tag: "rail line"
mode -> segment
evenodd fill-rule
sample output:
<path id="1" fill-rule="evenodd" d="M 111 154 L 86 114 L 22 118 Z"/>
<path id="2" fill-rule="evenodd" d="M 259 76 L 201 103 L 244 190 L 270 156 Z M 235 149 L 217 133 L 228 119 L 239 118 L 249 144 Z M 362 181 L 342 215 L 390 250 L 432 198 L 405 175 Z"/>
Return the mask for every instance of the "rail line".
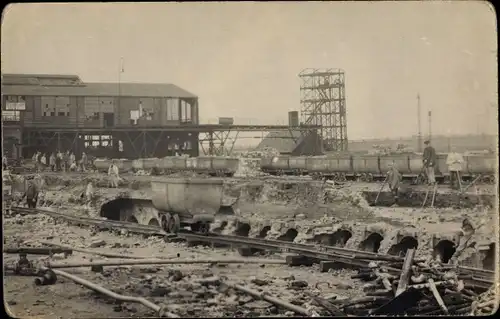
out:
<path id="1" fill-rule="evenodd" d="M 74 216 L 42 209 L 37 209 L 21 207 L 10 207 L 12 211 L 22 214 L 45 214 L 58 219 L 62 219 L 78 225 L 90 225 L 97 226 L 102 229 L 126 229 L 130 232 L 147 235 L 163 236 L 167 238 L 176 238 L 188 241 L 227 245 L 234 248 L 262 250 L 281 253 L 289 253 L 325 261 L 331 261 L 357 268 L 367 268 L 370 261 L 379 260 L 397 264 L 403 262 L 404 258 L 396 256 L 380 254 L 370 252 L 317 244 L 302 244 L 285 241 L 230 235 L 224 235 L 215 233 L 199 234 L 188 231 L 184 231 L 175 235 L 167 233 L 157 226 L 143 225 L 129 222 Z M 494 283 L 495 275 L 494 271 L 471 267 L 443 265 L 444 268 L 455 269 L 462 276 L 467 276 L 466 281 L 476 286 L 488 289 Z M 401 271 L 400 266 L 385 266 L 384 268 L 390 273 L 399 275 Z"/>
<path id="2" fill-rule="evenodd" d="M 38 209 L 15 206 L 10 207 L 11 211 L 24 215 L 44 214 L 57 219 L 62 219 L 68 222 L 80 225 L 90 225 L 97 226 L 102 229 L 126 229 L 130 232 L 147 235 L 153 235 L 164 236 L 168 234 L 157 226 L 143 225 L 129 222 L 86 217 L 80 216 L 73 216 L 49 210 L 36 208 Z"/>

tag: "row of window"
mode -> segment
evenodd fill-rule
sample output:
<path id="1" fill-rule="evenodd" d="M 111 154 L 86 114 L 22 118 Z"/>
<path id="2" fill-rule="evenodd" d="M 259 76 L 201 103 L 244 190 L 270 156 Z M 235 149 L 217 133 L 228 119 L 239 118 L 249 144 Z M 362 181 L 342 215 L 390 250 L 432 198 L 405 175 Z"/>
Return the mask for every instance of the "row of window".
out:
<path id="1" fill-rule="evenodd" d="M 41 96 L 42 117 L 69 117 L 70 113 L 70 98 L 66 96 Z M 114 113 L 114 106 L 115 102 L 114 98 L 104 97 L 84 97 L 84 113 L 87 121 L 99 120 L 101 113 Z M 185 122 L 191 121 L 191 105 L 181 100 L 179 110 L 179 99 L 166 99 L 166 118 L 170 121 L 177 121 L 181 120 Z M 130 123 L 137 124 L 138 120 L 142 119 L 151 121 L 155 116 L 154 108 L 160 108 L 160 99 L 149 99 L 145 100 L 140 100 L 136 110 L 130 110 Z M 6 96 L 7 102 L 13 103 L 25 102 L 25 96 Z"/>

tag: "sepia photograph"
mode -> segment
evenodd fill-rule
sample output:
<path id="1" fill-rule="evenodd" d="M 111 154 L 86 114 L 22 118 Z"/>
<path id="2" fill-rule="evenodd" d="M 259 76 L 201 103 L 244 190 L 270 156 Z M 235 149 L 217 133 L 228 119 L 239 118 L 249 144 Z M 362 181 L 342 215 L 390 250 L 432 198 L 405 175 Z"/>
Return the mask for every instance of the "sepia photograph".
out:
<path id="1" fill-rule="evenodd" d="M 11 3 L 3 8 L 1 30 L 1 89 L 3 284 L 5 312 L 12 318 L 143 318 L 441 316 L 491 316 L 499 309 L 500 275 L 498 172 L 498 95 L 497 24 L 495 8 L 489 1 L 308 1 L 236 2 Z"/>

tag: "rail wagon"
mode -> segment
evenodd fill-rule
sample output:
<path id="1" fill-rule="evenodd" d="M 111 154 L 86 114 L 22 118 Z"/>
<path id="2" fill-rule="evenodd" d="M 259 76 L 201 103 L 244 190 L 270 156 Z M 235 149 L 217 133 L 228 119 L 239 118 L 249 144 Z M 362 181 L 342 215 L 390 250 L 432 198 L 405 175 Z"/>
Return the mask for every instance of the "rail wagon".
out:
<path id="1" fill-rule="evenodd" d="M 240 163 L 240 159 L 235 157 L 211 157 L 211 174 L 230 176 L 233 176 L 237 171 L 239 167 Z"/>
<path id="2" fill-rule="evenodd" d="M 497 169 L 498 157 L 493 154 L 485 154 L 481 155 L 471 155 L 465 156 L 466 168 L 466 172 L 473 178 L 479 177 L 481 181 L 488 182 L 493 182 L 495 179 L 495 173 Z"/>
<path id="3" fill-rule="evenodd" d="M 151 183 L 152 191 L 153 194 L 152 199 L 153 206 L 158 210 L 158 215 L 162 228 L 167 231 L 173 233 L 177 233 L 183 226 L 190 226 L 193 231 L 205 233 L 209 231 L 210 225 L 214 220 L 216 214 L 220 211 L 222 207 L 231 207 L 238 199 L 224 196 L 224 181 L 221 179 L 176 179 L 154 178 Z"/>
<path id="4" fill-rule="evenodd" d="M 356 155 L 352 155 L 352 168 L 354 175 L 358 177 L 363 181 L 369 181 L 373 180 L 374 176 L 380 176 L 381 174 L 379 162 L 379 156 L 375 155 L 364 155 L 360 156 Z"/>
<path id="5" fill-rule="evenodd" d="M 99 158 L 94 160 L 94 165 L 98 171 L 103 172 L 107 172 L 109 168 L 110 165 L 114 162 L 117 167 L 119 168 L 120 172 L 128 172 L 132 170 L 133 168 L 133 162 L 132 160 L 124 159 L 99 159 Z"/>
<path id="6" fill-rule="evenodd" d="M 315 156 L 316 157 L 311 157 L 307 159 L 306 163 L 306 167 L 307 171 L 311 174 L 316 174 L 314 175 L 322 174 L 330 172 L 329 166 L 329 162 L 327 157 L 323 157 Z"/>
<path id="7" fill-rule="evenodd" d="M 290 157 L 288 160 L 288 169 L 291 171 L 295 172 L 299 175 L 304 175 L 307 171 L 307 167 L 306 163 L 307 161 L 307 157 Z"/>
<path id="8" fill-rule="evenodd" d="M 393 163 L 400 173 L 404 175 L 412 175 L 412 170 L 411 172 L 410 165 L 409 156 L 405 154 L 399 154 L 395 155 L 379 156 L 380 170 L 382 174 L 384 174 L 388 171 L 389 167 L 390 166 L 388 165 Z"/>

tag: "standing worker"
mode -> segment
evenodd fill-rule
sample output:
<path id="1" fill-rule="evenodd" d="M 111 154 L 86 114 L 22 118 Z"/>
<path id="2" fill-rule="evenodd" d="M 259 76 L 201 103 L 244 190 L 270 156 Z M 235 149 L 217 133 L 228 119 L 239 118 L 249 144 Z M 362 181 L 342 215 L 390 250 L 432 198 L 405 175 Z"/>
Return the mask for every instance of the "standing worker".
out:
<path id="1" fill-rule="evenodd" d="M 64 172 L 68 172 L 69 170 L 69 151 L 65 151 L 67 152 L 63 153 L 63 168 Z"/>
<path id="2" fill-rule="evenodd" d="M 446 162 L 450 175 L 450 185 L 452 189 L 456 189 L 460 190 L 461 188 L 461 177 L 460 172 L 462 171 L 464 160 L 461 154 L 460 154 L 456 152 L 452 152 L 448 154 Z"/>
<path id="3" fill-rule="evenodd" d="M 88 211 L 91 207 L 91 205 L 94 194 L 93 183 L 91 182 L 90 181 L 87 185 L 85 193 L 85 207 Z"/>
<path id="4" fill-rule="evenodd" d="M 35 182 L 36 181 L 33 181 L 29 182 L 28 187 L 26 191 L 21 199 L 22 201 L 25 197 L 29 208 L 36 208 L 37 200 L 38 200 L 38 196 L 39 190 L 38 192 L 38 187 Z"/>
<path id="5" fill-rule="evenodd" d="M 54 153 L 51 153 L 50 158 L 49 156 L 49 161 L 50 169 L 53 173 L 55 171 L 56 163 L 56 158 Z"/>
<path id="6" fill-rule="evenodd" d="M 392 206 L 397 206 L 398 204 L 399 187 L 402 180 L 402 176 L 394 164 L 394 162 L 388 164 L 389 170 L 387 173 L 387 181 L 392 194 L 393 194 L 394 200 L 394 205 Z"/>
<path id="7" fill-rule="evenodd" d="M 423 153 L 423 167 L 424 167 L 428 182 L 428 185 L 432 185 L 435 184 L 435 173 L 434 171 L 437 160 L 436 152 L 434 148 L 430 145 L 430 141 L 427 139 L 424 143 L 426 146 Z"/>
<path id="8" fill-rule="evenodd" d="M 69 166 L 70 170 L 72 166 L 75 162 L 75 156 L 73 152 L 71 152 L 69 156 Z"/>
<path id="9" fill-rule="evenodd" d="M 8 161 L 6 156 L 4 155 L 2 159 L 2 164 L 3 170 L 7 170 L 8 168 Z"/>
<path id="10" fill-rule="evenodd" d="M 111 188 L 116 188 L 118 187 L 119 177 L 119 171 L 118 167 L 115 163 L 115 161 L 113 161 L 108 170 L 108 175 L 110 178 L 110 184 Z"/>
<path id="11" fill-rule="evenodd" d="M 88 161 L 87 156 L 85 152 L 82 152 L 82 157 L 80 161 L 81 163 L 81 168 L 82 172 L 85 172 L 86 171 L 87 163 Z"/>
<path id="12" fill-rule="evenodd" d="M 60 151 L 60 150 L 57 151 L 56 160 L 56 171 L 60 171 L 61 170 L 62 158 L 63 157 L 61 152 Z"/>

